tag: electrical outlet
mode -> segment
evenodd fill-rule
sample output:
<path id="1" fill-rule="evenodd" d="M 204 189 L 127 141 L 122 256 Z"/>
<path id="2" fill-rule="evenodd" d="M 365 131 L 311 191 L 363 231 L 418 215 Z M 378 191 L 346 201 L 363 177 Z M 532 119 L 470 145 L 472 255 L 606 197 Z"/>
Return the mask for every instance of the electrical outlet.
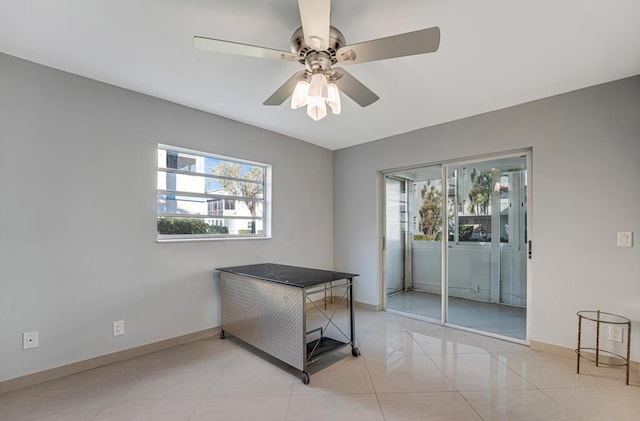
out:
<path id="1" fill-rule="evenodd" d="M 124 320 L 113 321 L 113 336 L 116 336 L 123 335 L 125 332 L 124 324 Z"/>
<path id="2" fill-rule="evenodd" d="M 617 245 L 619 247 L 633 247 L 633 232 L 627 231 L 625 232 L 618 232 Z"/>
<path id="3" fill-rule="evenodd" d="M 23 335 L 23 348 L 24 350 L 38 347 L 39 345 L 39 338 L 38 331 L 32 331 L 30 332 L 24 332 Z"/>
<path id="4" fill-rule="evenodd" d="M 623 342 L 623 327 L 619 326 L 609 326 L 608 329 L 608 339 L 613 342 Z"/>

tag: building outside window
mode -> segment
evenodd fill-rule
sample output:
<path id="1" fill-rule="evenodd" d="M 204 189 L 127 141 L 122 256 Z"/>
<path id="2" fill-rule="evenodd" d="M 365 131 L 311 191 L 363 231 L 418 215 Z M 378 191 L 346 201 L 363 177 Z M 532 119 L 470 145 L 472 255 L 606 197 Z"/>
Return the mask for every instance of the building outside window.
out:
<path id="1" fill-rule="evenodd" d="M 268 164 L 253 162 L 165 145 L 157 145 L 157 220 L 159 240 L 257 237 L 261 238 L 270 237 L 269 214 L 270 197 L 269 184 L 271 168 Z"/>

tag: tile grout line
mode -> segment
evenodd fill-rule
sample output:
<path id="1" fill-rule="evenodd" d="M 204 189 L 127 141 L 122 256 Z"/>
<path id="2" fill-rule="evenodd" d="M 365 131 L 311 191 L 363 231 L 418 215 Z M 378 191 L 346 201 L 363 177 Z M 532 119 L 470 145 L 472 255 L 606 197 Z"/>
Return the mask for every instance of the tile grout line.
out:
<path id="1" fill-rule="evenodd" d="M 290 415 L 292 402 L 293 397 L 294 381 L 296 380 L 292 380 L 289 393 L 289 397 L 287 405 L 287 409 L 285 417 L 285 420 L 288 420 Z"/>
<path id="2" fill-rule="evenodd" d="M 187 420 L 188 421 L 192 420 L 194 416 L 197 411 L 201 406 L 208 395 L 209 392 L 213 386 L 211 386 L 207 392 L 200 400 L 200 401 L 191 412 Z"/>
<path id="3" fill-rule="evenodd" d="M 361 353 L 361 357 L 363 358 L 365 366 L 366 367 L 368 376 L 371 383 L 378 406 L 380 412 L 383 418 L 383 420 L 387 420 L 379 398 L 379 394 L 376 388 L 376 386 L 373 380 L 369 366 L 366 359 Z"/>
<path id="4" fill-rule="evenodd" d="M 200 400 L 200 401 L 191 412 L 191 413 L 187 419 L 187 421 L 188 421 L 192 420 L 194 416 L 197 411 L 202 405 L 205 400 L 209 395 L 209 394 L 213 388 L 213 380 L 212 378 L 211 383 L 211 384 L 205 393 Z"/>
<path id="5" fill-rule="evenodd" d="M 454 390 L 477 415 L 481 421 L 485 420 L 481 415 L 476 409 L 466 398 L 458 388 L 453 382 L 433 359 L 430 354 L 427 353 L 413 337 L 414 336 L 410 335 L 412 338 L 423 351 L 425 354 L 438 370 L 442 376 L 444 376 L 454 389 Z M 453 354 L 454 355 L 458 355 L 457 353 Z M 469 339 L 473 341 L 471 337 Z M 441 353 L 437 355 L 442 355 Z"/>
<path id="6" fill-rule="evenodd" d="M 497 358 L 498 362 L 503 365 L 508 369 L 512 371 L 517 375 L 521 377 L 529 384 L 534 388 L 528 390 L 535 390 L 539 392 L 544 396 L 549 399 L 556 404 L 565 411 L 569 411 L 569 408 L 566 407 L 547 394 L 543 390 L 528 379 L 518 373 L 511 367 L 507 364 L 501 361 Z M 561 389 L 574 389 L 578 386 L 570 386 L 568 387 L 561 387 Z"/>

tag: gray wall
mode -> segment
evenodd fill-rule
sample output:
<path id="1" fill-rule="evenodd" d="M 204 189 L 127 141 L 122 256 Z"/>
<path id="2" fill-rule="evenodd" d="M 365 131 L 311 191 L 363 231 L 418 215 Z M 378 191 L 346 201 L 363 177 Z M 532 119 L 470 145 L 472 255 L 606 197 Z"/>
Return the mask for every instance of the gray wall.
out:
<path id="1" fill-rule="evenodd" d="M 640 77 L 633 77 L 441 125 L 423 129 L 374 142 L 337 151 L 334 155 L 335 222 L 334 265 L 342 270 L 358 272 L 355 299 L 373 305 L 380 305 L 382 276 L 380 270 L 381 207 L 380 170 L 442 161 L 531 147 L 533 151 L 532 185 L 533 195 L 532 211 L 534 252 L 532 276 L 531 340 L 568 347 L 575 347 L 577 321 L 576 312 L 585 309 L 597 309 L 625 315 L 633 320 L 637 339 L 632 339 L 632 358 L 638 361 L 640 355 L 640 254 Z M 616 248 L 616 231 L 634 231 L 636 245 L 632 248 Z"/>
<path id="2" fill-rule="evenodd" d="M 310 144 L 191 109 L 9 57 L 0 54 L 0 381 L 120 350 L 214 327 L 220 325 L 218 281 L 213 272 L 216 267 L 268 261 L 328 268 L 333 268 L 333 173 L 332 152 Z M 156 146 L 158 142 L 273 164 L 273 239 L 169 243 L 156 243 Z M 22 351 L 22 331 L 40 331 L 40 348 Z M 126 335 L 112 337 L 112 320 L 125 319 Z"/>
<path id="3" fill-rule="evenodd" d="M 369 304 L 380 303 L 379 240 L 381 232 L 379 170 L 441 161 L 527 147 L 533 147 L 533 298 L 531 339 L 574 348 L 577 310 L 599 308 L 640 320 L 640 248 L 617 249 L 615 232 L 630 229 L 640 239 L 640 77 L 627 79 L 330 153 L 310 144 L 132 92 L 0 55 L 0 381 L 219 325 L 219 297 L 214 267 L 268 261 L 325 267 L 358 272 L 356 299 Z M 273 240 L 244 240 L 158 244 L 155 240 L 155 146 L 159 142 L 273 164 Z M 21 333 L 38 329 L 41 347 L 23 352 Z M 124 318 L 127 334 L 113 338 L 111 322 Z M 634 340 L 632 358 L 640 360 L 640 340 Z"/>

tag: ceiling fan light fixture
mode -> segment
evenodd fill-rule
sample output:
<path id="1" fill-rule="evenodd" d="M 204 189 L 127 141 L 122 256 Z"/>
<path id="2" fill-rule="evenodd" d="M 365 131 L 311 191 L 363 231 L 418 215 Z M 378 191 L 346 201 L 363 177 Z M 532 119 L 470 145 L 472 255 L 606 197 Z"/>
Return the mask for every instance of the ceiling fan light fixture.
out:
<path id="1" fill-rule="evenodd" d="M 340 114 L 341 109 L 340 98 L 340 93 L 335 83 L 328 83 L 328 78 L 323 72 L 317 72 L 310 75 L 310 82 L 308 73 L 296 83 L 291 99 L 291 109 L 297 109 L 307 105 L 307 115 L 315 121 L 318 121 L 327 116 L 327 105 L 330 107 L 333 114 Z"/>
<path id="2" fill-rule="evenodd" d="M 317 73 L 312 74 L 310 83 L 309 88 L 308 97 L 314 97 L 321 98 L 325 100 L 328 99 L 328 84 L 326 76 L 322 73 Z"/>
<path id="3" fill-rule="evenodd" d="M 309 82 L 303 79 L 303 80 L 298 81 L 294 89 L 291 100 L 291 109 L 298 109 L 308 104 L 306 102 L 309 90 Z"/>
<path id="4" fill-rule="evenodd" d="M 333 114 L 341 114 L 341 94 L 335 82 L 339 81 L 340 89 L 359 106 L 366 107 L 377 101 L 379 97 L 343 68 L 332 68 L 334 64 L 350 65 L 436 52 L 440 44 L 440 28 L 433 27 L 348 45 L 344 36 L 336 27 L 331 25 L 331 0 L 297 0 L 302 25 L 294 31 L 290 39 L 291 52 L 234 42 L 198 36 L 192 39 L 197 50 L 251 57 L 298 62 L 306 68 L 295 73 L 270 96 L 262 104 L 269 106 L 280 106 L 291 96 L 291 109 L 298 109 L 307 106 L 307 113 L 315 122 L 327 116 L 327 107 L 330 107 Z"/>
<path id="5" fill-rule="evenodd" d="M 313 97 L 309 96 L 307 99 L 307 115 L 315 121 L 318 121 L 324 118 L 327 114 L 326 103 L 324 98 L 320 97 Z"/>
<path id="6" fill-rule="evenodd" d="M 340 91 L 335 83 L 328 83 L 328 96 L 327 103 L 331 109 L 333 114 L 339 115 L 341 112 L 341 106 Z"/>

